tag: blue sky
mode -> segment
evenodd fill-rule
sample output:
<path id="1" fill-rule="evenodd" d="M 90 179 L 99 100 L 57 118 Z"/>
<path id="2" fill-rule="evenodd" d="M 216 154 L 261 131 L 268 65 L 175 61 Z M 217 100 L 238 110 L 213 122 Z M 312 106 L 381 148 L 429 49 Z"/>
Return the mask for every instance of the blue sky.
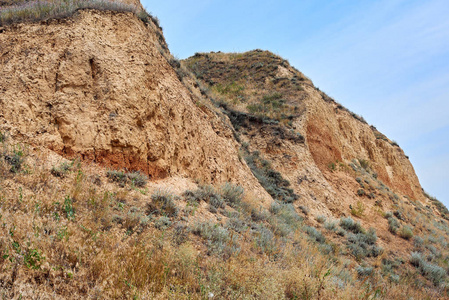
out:
<path id="1" fill-rule="evenodd" d="M 412 161 L 423 188 L 449 207 L 449 0 L 390 0 L 368 1 L 342 0 L 257 0 L 236 1 L 232 0 L 168 0 L 162 1 L 142 0 L 144 7 L 160 19 L 171 53 L 180 58 L 186 58 L 197 52 L 221 51 L 226 52 L 241 52 L 259 48 L 271 51 L 283 57 L 312 80 L 314 84 L 348 108 L 362 116 L 390 138 L 398 142 Z"/>

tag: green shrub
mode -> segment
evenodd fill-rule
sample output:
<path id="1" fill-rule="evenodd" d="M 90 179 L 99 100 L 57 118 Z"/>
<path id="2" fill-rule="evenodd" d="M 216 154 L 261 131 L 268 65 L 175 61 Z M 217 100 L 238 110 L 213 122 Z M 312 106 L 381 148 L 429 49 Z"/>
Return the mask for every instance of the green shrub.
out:
<path id="1" fill-rule="evenodd" d="M 420 248 L 424 245 L 424 239 L 419 236 L 415 236 L 414 235 L 413 240 L 414 247 L 419 249 Z"/>
<path id="2" fill-rule="evenodd" d="M 123 171 L 113 170 L 108 170 L 106 173 L 107 178 L 111 179 L 109 180 L 120 184 L 122 184 L 123 187 L 125 185 L 127 181 L 127 177 L 125 173 Z"/>
<path id="3" fill-rule="evenodd" d="M 66 196 L 64 201 L 64 205 L 63 208 L 66 214 L 67 219 L 71 220 L 75 219 L 75 210 L 73 206 L 73 199 L 68 196 Z"/>
<path id="4" fill-rule="evenodd" d="M 413 232 L 412 228 L 406 225 L 402 227 L 399 232 L 399 236 L 407 240 L 411 239 L 413 236 Z"/>
<path id="5" fill-rule="evenodd" d="M 347 233 L 347 231 L 340 227 L 338 227 L 335 232 L 336 232 L 337 235 L 341 236 L 345 236 Z"/>
<path id="6" fill-rule="evenodd" d="M 201 185 L 195 190 L 188 190 L 183 193 L 184 198 L 185 197 L 186 201 L 192 204 L 193 203 L 198 203 L 201 201 L 210 202 L 212 198 L 220 198 L 220 195 L 215 191 L 214 187 L 213 187 L 209 185 Z"/>
<path id="7" fill-rule="evenodd" d="M 424 259 L 421 254 L 422 253 L 417 252 L 413 252 L 411 253 L 410 262 L 411 264 L 416 267 L 420 267 L 424 261 Z"/>
<path id="8" fill-rule="evenodd" d="M 361 201 L 357 201 L 356 207 L 354 207 L 350 206 L 351 212 L 351 214 L 357 217 L 362 217 L 364 213 L 365 209 L 365 207 L 364 205 Z"/>
<path id="9" fill-rule="evenodd" d="M 178 245 L 180 245 L 187 241 L 190 230 L 188 226 L 184 224 L 178 223 L 174 226 L 173 235 L 173 242 Z"/>
<path id="10" fill-rule="evenodd" d="M 23 148 L 19 145 L 20 146 L 14 146 L 12 150 L 13 151 L 7 151 L 9 150 L 4 151 L 3 156 L 4 160 L 11 166 L 10 168 L 10 172 L 13 173 L 18 173 L 22 170 L 22 166 L 25 160 L 25 153 Z"/>
<path id="11" fill-rule="evenodd" d="M 212 197 L 210 197 L 209 204 L 213 207 L 217 209 L 220 208 L 225 208 L 226 206 L 226 204 L 223 198 L 219 195 L 215 195 Z"/>
<path id="12" fill-rule="evenodd" d="M 251 220 L 255 222 L 257 222 L 266 221 L 269 217 L 269 213 L 267 210 L 263 209 L 250 208 L 250 212 Z"/>
<path id="13" fill-rule="evenodd" d="M 275 253 L 277 250 L 276 242 L 275 241 L 275 237 L 273 233 L 270 229 L 266 227 L 261 224 L 256 228 L 255 237 L 255 241 L 257 246 L 261 251 L 263 253 Z"/>
<path id="14" fill-rule="evenodd" d="M 131 209 L 122 220 L 122 223 L 125 229 L 129 232 L 133 232 L 136 226 L 140 225 L 141 223 L 141 219 L 143 219 L 143 215 L 142 214 L 138 212 L 133 212 Z"/>
<path id="15" fill-rule="evenodd" d="M 395 210 L 397 211 L 393 211 L 395 212 L 393 213 L 396 218 L 400 220 L 405 221 L 404 217 L 402 212 L 398 210 Z"/>
<path id="16" fill-rule="evenodd" d="M 244 221 L 237 217 L 230 217 L 227 222 L 226 227 L 235 231 L 239 233 L 241 233 L 247 230 L 248 228 L 247 224 Z"/>
<path id="17" fill-rule="evenodd" d="M 188 203 L 198 203 L 201 201 L 209 202 L 210 206 L 216 209 L 221 208 L 225 208 L 226 204 L 230 206 L 235 208 L 240 206 L 244 194 L 244 190 L 242 187 L 234 185 L 228 182 L 227 181 L 218 191 L 213 187 L 209 185 L 200 185 L 198 189 L 193 191 L 187 190 L 183 195 Z"/>
<path id="18" fill-rule="evenodd" d="M 297 213 L 293 206 L 290 204 L 278 204 L 278 208 L 275 209 L 276 213 L 273 213 L 272 217 L 268 219 L 269 224 L 270 224 L 273 231 L 277 236 L 285 237 L 296 230 L 301 225 L 302 219 Z"/>
<path id="19" fill-rule="evenodd" d="M 370 169 L 370 164 L 368 160 L 362 159 L 358 159 L 359 162 L 361 167 L 367 171 Z"/>
<path id="20" fill-rule="evenodd" d="M 40 267 L 44 259 L 45 259 L 40 252 L 36 249 L 28 249 L 24 256 L 24 263 L 26 267 L 36 270 L 41 268 Z"/>
<path id="21" fill-rule="evenodd" d="M 280 209 L 277 213 L 276 215 L 279 219 L 288 224 L 296 228 L 297 228 L 299 224 L 303 219 L 297 213 L 293 205 L 289 204 L 282 204 Z"/>
<path id="22" fill-rule="evenodd" d="M 384 217 L 384 218 L 388 219 L 392 217 L 393 217 L 393 213 L 391 212 L 387 212 L 383 215 Z"/>
<path id="23" fill-rule="evenodd" d="M 281 209 L 281 204 L 275 201 L 275 202 L 272 203 L 269 210 L 271 214 L 277 214 Z"/>

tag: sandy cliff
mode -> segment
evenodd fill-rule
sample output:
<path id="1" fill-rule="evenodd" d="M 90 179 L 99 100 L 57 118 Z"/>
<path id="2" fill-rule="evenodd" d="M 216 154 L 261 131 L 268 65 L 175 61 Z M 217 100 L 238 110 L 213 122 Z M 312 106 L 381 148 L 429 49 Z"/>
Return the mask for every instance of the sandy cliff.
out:
<path id="1" fill-rule="evenodd" d="M 147 25 L 130 13 L 98 12 L 91 9 L 77 12 L 73 18 L 64 20 L 51 20 L 44 24 L 21 24 L 2 29 L 0 36 L 0 78 L 0 100 L 1 130 L 32 144 L 45 146 L 67 157 L 75 156 L 113 168 L 125 168 L 144 171 L 154 178 L 162 178 L 172 175 L 183 175 L 206 182 L 236 181 L 257 191 L 257 183 L 244 163 L 239 160 L 237 143 L 233 140 L 231 131 L 217 116 L 196 106 L 189 91 L 181 84 L 172 68 L 162 54 L 161 35 L 160 29 L 153 23 Z"/>

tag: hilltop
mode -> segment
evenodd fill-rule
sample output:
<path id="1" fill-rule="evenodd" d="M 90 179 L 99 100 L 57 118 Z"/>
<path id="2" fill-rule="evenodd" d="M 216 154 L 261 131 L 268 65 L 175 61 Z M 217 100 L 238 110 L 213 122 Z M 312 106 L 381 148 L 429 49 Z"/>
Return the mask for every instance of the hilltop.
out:
<path id="1" fill-rule="evenodd" d="M 268 51 L 256 50 L 244 53 L 198 53 L 182 62 L 171 56 L 158 20 L 145 12 L 139 2 L 88 1 L 82 5 L 76 2 L 61 14 L 16 14 L 15 10 L 1 10 L 0 45 L 0 141 L 2 145 L 0 164 L 0 290 L 4 298 L 108 299 L 113 298 L 155 299 L 332 299 L 375 298 L 398 299 L 447 298 L 449 213 L 441 203 L 425 194 L 408 158 L 400 147 L 356 114 L 348 110 L 314 86 L 312 81 L 282 58 Z"/>

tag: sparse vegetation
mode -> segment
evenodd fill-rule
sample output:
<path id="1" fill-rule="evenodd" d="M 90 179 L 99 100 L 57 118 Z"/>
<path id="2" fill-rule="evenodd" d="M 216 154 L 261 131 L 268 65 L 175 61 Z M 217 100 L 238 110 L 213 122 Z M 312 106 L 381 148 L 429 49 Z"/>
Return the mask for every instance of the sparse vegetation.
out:
<path id="1" fill-rule="evenodd" d="M 354 207 L 350 206 L 351 212 L 352 215 L 360 218 L 361 217 L 363 216 L 365 210 L 365 206 L 362 201 L 357 201 L 356 206 Z"/>
<path id="2" fill-rule="evenodd" d="M 34 168 L 30 173 L 11 174 L 9 163 L 3 160 L 2 167 L 8 166 L 7 173 L 17 178 L 24 187 L 15 194 L 1 194 L 1 219 L 4 225 L 0 238 L 1 262 L 3 266 L 23 268 L 29 272 L 45 272 L 63 265 L 60 273 L 55 273 L 55 280 L 63 279 L 77 287 L 74 292 L 84 296 L 95 291 L 106 278 L 113 283 L 101 291 L 106 297 L 113 298 L 117 295 L 150 297 L 172 293 L 181 298 L 186 295 L 202 298 L 201 286 L 209 293 L 225 298 L 237 298 L 243 295 L 255 295 L 265 298 L 289 295 L 307 295 L 318 298 L 318 290 L 323 298 L 341 298 L 355 290 L 364 290 L 364 279 L 386 285 L 381 290 L 387 298 L 396 289 L 389 284 L 400 284 L 399 276 L 400 268 L 392 266 L 383 279 L 373 269 L 374 259 L 384 253 L 377 244 L 377 234 L 371 229 L 365 231 L 360 223 L 348 218 L 342 218 L 338 224 L 319 215 L 317 219 L 327 230 L 322 232 L 306 223 L 291 204 L 277 201 L 267 211 L 244 198 L 242 188 L 228 183 L 217 187 L 202 185 L 197 190 L 186 191 L 180 199 L 168 190 L 161 189 L 153 191 L 148 204 L 148 197 L 133 189 L 124 189 L 116 186 L 114 192 L 96 185 L 81 167 L 77 170 L 70 169 L 61 182 L 74 185 L 62 192 L 56 183 L 60 181 L 57 177 L 49 183 L 47 188 L 38 192 L 39 203 L 26 191 L 33 189 L 37 180 L 51 173 L 51 169 Z M 423 245 L 420 251 L 429 251 L 416 270 L 435 285 L 442 285 L 447 278 L 438 265 L 444 257 L 436 247 L 440 240 L 433 237 L 421 243 L 416 236 L 413 243 Z M 222 216 L 224 222 L 205 220 L 201 202 L 216 206 L 220 210 L 215 216 Z M 350 267 L 339 255 L 345 253 L 364 263 L 359 267 Z M 131 184 L 125 172 L 116 171 L 108 174 L 109 179 L 118 182 L 125 179 L 127 184 Z M 46 222 L 42 227 L 27 222 L 21 223 L 16 216 L 30 216 L 39 222 L 45 218 Z M 197 210 L 195 214 L 179 214 L 182 203 Z M 82 252 L 73 252 L 81 239 L 86 247 Z M 257 286 L 247 283 L 256 276 Z M 304 206 L 298 210 L 310 214 L 309 209 Z M 404 219 L 411 218 L 405 209 L 402 214 Z M 86 293 L 80 292 L 87 282 L 91 287 L 86 287 Z M 339 240 L 343 240 L 347 247 L 338 246 Z M 392 213 L 385 213 L 386 217 L 395 218 Z M 417 291 L 412 289 L 415 295 L 424 295 Z M 134 199 L 141 197 L 142 203 Z M 79 261 L 78 268 L 72 268 Z"/>

